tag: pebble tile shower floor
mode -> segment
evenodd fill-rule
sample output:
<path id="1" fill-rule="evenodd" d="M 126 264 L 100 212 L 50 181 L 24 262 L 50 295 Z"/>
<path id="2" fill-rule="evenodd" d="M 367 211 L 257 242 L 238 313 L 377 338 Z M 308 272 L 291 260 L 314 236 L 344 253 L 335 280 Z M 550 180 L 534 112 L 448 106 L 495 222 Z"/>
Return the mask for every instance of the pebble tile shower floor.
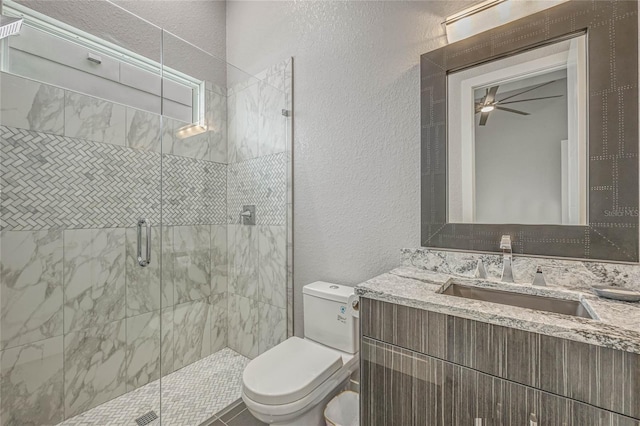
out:
<path id="1" fill-rule="evenodd" d="M 110 425 L 136 425 L 136 419 L 152 410 L 161 417 L 162 425 L 171 426 L 197 426 L 241 397 L 242 372 L 250 360 L 228 348 L 226 348 L 162 378 L 162 414 L 159 401 L 160 381 L 155 381 L 98 406 L 59 424 L 65 426 L 96 425 L 103 426 Z M 160 425 L 160 418 L 148 424 L 155 426 Z"/>

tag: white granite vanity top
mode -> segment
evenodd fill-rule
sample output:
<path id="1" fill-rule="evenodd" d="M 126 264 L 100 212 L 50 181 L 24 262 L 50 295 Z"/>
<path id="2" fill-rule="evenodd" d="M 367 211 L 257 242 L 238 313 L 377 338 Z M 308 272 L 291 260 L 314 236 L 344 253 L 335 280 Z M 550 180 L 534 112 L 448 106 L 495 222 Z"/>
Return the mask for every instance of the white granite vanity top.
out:
<path id="1" fill-rule="evenodd" d="M 593 294 L 583 290 L 579 291 L 553 286 L 543 287 L 535 287 L 529 284 L 509 284 L 493 281 L 472 279 L 408 266 L 403 266 L 364 282 L 356 287 L 356 292 L 359 296 L 499 325 L 640 354 L 640 303 L 628 303 L 599 298 Z M 590 319 L 528 309 L 446 295 L 436 292 L 451 278 L 457 283 L 552 297 L 582 301 L 598 319 Z"/>

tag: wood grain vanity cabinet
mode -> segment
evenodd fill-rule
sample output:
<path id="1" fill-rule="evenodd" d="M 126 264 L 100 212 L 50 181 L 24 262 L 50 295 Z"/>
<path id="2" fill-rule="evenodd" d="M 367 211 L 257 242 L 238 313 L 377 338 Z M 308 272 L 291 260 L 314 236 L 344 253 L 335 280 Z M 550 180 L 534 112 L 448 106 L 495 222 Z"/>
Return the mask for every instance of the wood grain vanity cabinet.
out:
<path id="1" fill-rule="evenodd" d="M 640 426 L 640 355 L 480 322 L 366 298 L 361 298 L 361 424 L 365 426 L 385 425 L 476 426 L 494 425 L 501 426 Z"/>

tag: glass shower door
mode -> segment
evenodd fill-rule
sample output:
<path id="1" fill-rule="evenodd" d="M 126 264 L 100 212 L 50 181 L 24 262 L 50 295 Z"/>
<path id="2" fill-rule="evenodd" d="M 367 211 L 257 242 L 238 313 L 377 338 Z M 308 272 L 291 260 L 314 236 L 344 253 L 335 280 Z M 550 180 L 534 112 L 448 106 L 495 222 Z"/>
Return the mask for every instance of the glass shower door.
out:
<path id="1" fill-rule="evenodd" d="M 108 2 L 29 2 L 29 7 L 5 0 L 3 13 L 25 18 L 20 34 L 0 40 L 0 192 L 0 425 L 104 424 L 131 424 L 143 415 L 160 416 L 161 262 L 161 159 L 162 151 L 161 30 Z"/>
<path id="2" fill-rule="evenodd" d="M 164 124 L 162 165 L 163 269 L 162 399 L 164 424 L 184 423 L 186 417 L 195 425 L 203 422 L 239 397 L 239 381 L 245 364 L 244 359 L 228 349 L 227 318 L 227 181 L 227 106 L 226 88 L 227 66 L 225 62 L 165 31 L 163 35 L 163 120 Z"/>

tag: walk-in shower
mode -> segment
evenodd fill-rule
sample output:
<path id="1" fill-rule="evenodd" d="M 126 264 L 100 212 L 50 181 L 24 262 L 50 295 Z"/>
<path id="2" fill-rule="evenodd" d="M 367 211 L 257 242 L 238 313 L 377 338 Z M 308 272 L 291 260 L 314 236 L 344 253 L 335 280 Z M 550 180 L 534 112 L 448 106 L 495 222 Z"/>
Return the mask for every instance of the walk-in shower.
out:
<path id="1" fill-rule="evenodd" d="M 76 1 L 68 8 L 54 2 L 4 1 L 2 14 L 23 21 L 19 34 L 0 39 L 0 425 L 143 424 L 198 425 L 240 397 L 241 372 L 249 360 L 292 335 L 291 117 L 281 111 L 291 111 L 292 63 L 287 59 L 254 77 L 107 1 Z M 251 206 L 251 220 L 243 220 L 246 206 Z"/>

